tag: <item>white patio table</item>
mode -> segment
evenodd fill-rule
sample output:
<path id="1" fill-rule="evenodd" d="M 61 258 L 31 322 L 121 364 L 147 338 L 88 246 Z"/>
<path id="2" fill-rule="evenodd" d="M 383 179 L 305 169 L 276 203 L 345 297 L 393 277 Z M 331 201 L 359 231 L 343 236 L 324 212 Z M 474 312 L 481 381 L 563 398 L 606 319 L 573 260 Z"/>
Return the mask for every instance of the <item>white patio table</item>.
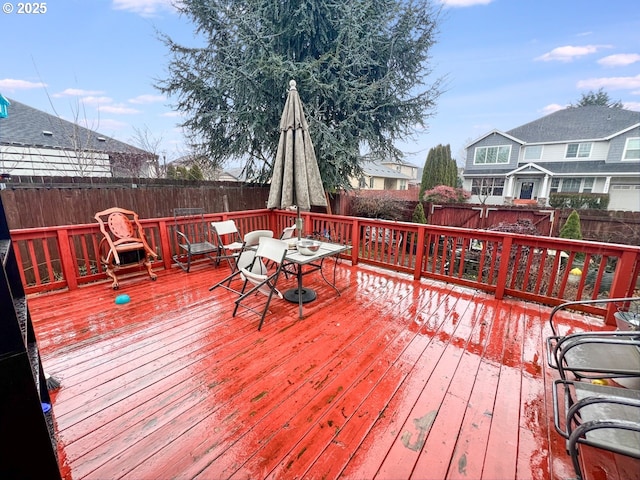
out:
<path id="1" fill-rule="evenodd" d="M 307 287 L 303 287 L 303 276 L 320 269 L 323 280 L 335 290 L 339 296 L 340 292 L 336 285 L 336 269 L 339 255 L 352 247 L 346 245 L 324 242 L 320 242 L 320 247 L 316 253 L 312 255 L 305 255 L 292 248 L 285 257 L 286 266 L 295 265 L 295 273 L 297 277 L 297 287 L 284 292 L 283 296 L 288 301 L 299 304 L 299 318 L 303 319 L 303 304 L 310 302 L 316 299 L 317 295 L 315 291 Z M 333 282 L 329 281 L 324 274 L 322 268 L 325 258 L 334 257 Z"/>

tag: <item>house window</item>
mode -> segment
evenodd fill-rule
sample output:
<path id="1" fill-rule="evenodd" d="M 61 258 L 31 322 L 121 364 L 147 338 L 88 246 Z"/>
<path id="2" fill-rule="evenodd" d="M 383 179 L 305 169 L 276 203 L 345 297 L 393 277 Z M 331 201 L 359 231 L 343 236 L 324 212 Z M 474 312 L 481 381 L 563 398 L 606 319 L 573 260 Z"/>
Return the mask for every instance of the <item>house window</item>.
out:
<path id="1" fill-rule="evenodd" d="M 504 164 L 509 163 L 511 148 L 511 146 L 496 146 L 494 147 L 480 147 L 476 148 L 475 153 L 474 164 Z"/>
<path id="2" fill-rule="evenodd" d="M 542 149 L 543 149 L 542 145 L 538 145 L 536 146 L 528 146 L 525 148 L 524 155 L 524 159 L 527 160 L 540 160 L 542 157 Z"/>
<path id="3" fill-rule="evenodd" d="M 365 177 L 360 177 L 359 180 L 359 188 L 366 188 L 366 181 Z"/>
<path id="4" fill-rule="evenodd" d="M 485 178 L 479 179 L 477 178 L 472 180 L 472 194 L 480 196 L 501 196 L 503 195 L 505 179 L 496 177 L 494 178 Z"/>
<path id="5" fill-rule="evenodd" d="M 576 178 L 564 178 L 566 179 L 562 179 L 562 183 L 561 190 L 563 192 L 579 192 L 580 188 L 581 180 Z"/>
<path id="6" fill-rule="evenodd" d="M 590 143 L 573 143 L 567 145 L 566 155 L 565 158 L 586 158 L 590 157 L 590 155 L 592 144 Z"/>
<path id="7" fill-rule="evenodd" d="M 399 190 L 406 190 L 407 188 L 407 181 L 405 180 L 400 180 Z"/>
<path id="8" fill-rule="evenodd" d="M 588 177 L 583 180 L 583 184 L 582 191 L 584 193 L 592 193 L 594 182 L 594 178 L 592 177 Z"/>
<path id="9" fill-rule="evenodd" d="M 561 179 L 555 178 L 551 180 L 550 193 L 562 192 L 567 193 L 592 193 L 595 182 L 595 177 L 588 177 L 583 179 L 579 178 L 567 178 Z"/>
<path id="10" fill-rule="evenodd" d="M 370 177 L 369 182 L 369 188 L 372 189 L 374 188 L 374 177 Z"/>
<path id="11" fill-rule="evenodd" d="M 627 138 L 626 141 L 624 153 L 622 158 L 625 160 L 636 160 L 640 159 L 640 138 Z"/>

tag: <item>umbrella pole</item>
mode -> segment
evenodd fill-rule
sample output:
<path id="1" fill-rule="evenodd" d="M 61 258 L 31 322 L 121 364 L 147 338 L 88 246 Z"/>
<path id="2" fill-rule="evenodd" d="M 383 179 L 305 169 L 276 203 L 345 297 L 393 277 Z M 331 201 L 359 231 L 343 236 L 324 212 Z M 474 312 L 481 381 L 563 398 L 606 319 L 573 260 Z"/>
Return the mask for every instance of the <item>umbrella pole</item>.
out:
<path id="1" fill-rule="evenodd" d="M 299 241 L 302 237 L 303 223 L 303 219 L 301 218 L 300 211 L 298 206 L 296 206 L 297 212 L 296 224 L 296 228 L 298 233 L 298 239 Z"/>

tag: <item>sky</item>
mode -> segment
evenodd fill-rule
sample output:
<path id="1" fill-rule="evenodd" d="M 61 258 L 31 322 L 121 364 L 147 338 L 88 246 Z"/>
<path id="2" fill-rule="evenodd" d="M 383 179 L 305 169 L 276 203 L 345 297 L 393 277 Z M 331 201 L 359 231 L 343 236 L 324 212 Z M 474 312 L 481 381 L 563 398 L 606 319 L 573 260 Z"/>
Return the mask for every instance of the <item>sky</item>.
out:
<path id="1" fill-rule="evenodd" d="M 422 168 L 430 147 L 447 143 L 460 165 L 466 144 L 495 129 L 506 131 L 579 101 L 583 93 L 602 89 L 614 100 L 619 100 L 629 109 L 640 112 L 640 8 L 635 0 L 433 0 L 443 4 L 437 41 L 430 54 L 431 81 L 442 77 L 444 87 L 426 127 L 398 145 L 410 163 Z M 172 99 L 163 97 L 153 84 L 166 77 L 170 53 L 158 37 L 158 31 L 185 45 L 194 46 L 202 43 L 188 19 L 177 14 L 170 0 L 59 0 L 27 4 L 4 0 L 0 23 L 0 95 L 88 127 L 110 137 L 133 144 L 136 132 L 146 132 L 161 144 L 157 150 L 168 162 L 188 153 L 179 124 L 183 119 L 172 107 Z"/>

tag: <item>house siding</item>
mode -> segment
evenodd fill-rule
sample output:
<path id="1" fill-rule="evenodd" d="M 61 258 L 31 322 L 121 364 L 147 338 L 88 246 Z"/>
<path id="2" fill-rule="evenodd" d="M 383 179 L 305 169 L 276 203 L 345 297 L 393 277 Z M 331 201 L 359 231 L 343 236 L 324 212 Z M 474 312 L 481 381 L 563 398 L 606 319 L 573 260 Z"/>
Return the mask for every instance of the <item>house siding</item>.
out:
<path id="1" fill-rule="evenodd" d="M 0 146 L 0 171 L 15 176 L 69 176 L 92 177 L 108 177 L 112 176 L 109 155 L 101 152 L 91 152 L 73 151 L 42 147 Z"/>
<path id="2" fill-rule="evenodd" d="M 608 155 L 606 158 L 607 163 L 618 162 L 634 162 L 627 160 L 622 160 L 627 137 L 628 138 L 636 138 L 640 137 L 640 126 L 625 133 L 615 137 L 611 139 L 610 144 Z M 640 161 L 636 161 L 635 162 L 640 164 Z"/>

